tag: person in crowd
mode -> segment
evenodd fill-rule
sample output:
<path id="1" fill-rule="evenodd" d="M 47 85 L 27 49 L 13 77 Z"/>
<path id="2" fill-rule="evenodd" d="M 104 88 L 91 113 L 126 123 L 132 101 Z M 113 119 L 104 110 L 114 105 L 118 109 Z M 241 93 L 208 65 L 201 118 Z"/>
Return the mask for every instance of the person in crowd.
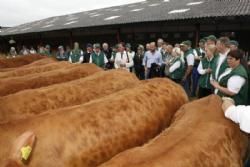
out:
<path id="1" fill-rule="evenodd" d="M 188 96 L 191 97 L 191 76 L 194 64 L 194 56 L 193 49 L 191 47 L 192 44 L 191 41 L 183 41 L 180 45 L 181 50 L 184 52 L 184 57 L 183 55 L 184 61 L 184 75 L 182 79 L 182 84 Z"/>
<path id="2" fill-rule="evenodd" d="M 218 54 L 219 55 L 214 57 L 216 57 L 216 61 L 215 59 L 217 65 L 216 65 L 215 69 L 212 69 L 213 73 L 212 71 L 211 80 L 219 81 L 218 80 L 218 79 L 223 72 L 228 68 L 227 59 L 227 55 L 230 51 L 230 41 L 228 37 L 222 37 L 217 40 L 216 46 Z"/>
<path id="3" fill-rule="evenodd" d="M 244 132 L 248 134 L 250 134 L 250 105 L 240 105 L 236 106 L 234 100 L 230 98 L 222 98 L 223 102 L 222 107 L 222 109 L 226 118 L 229 119 L 235 123 L 238 124 L 240 129 Z M 245 167 L 249 167 L 250 165 L 250 157 L 248 153 L 248 157 L 246 160 L 244 164 Z"/>
<path id="4" fill-rule="evenodd" d="M 173 60 L 177 57 L 175 57 L 171 54 L 173 54 L 173 46 L 169 44 L 166 46 L 166 49 L 165 56 L 163 60 L 164 66 L 164 75 L 162 76 L 167 76 L 168 78 L 170 74 L 169 69 L 173 62 Z"/>
<path id="5" fill-rule="evenodd" d="M 17 54 L 15 47 L 11 47 L 10 50 L 9 55 L 14 58 L 18 55 Z"/>
<path id="6" fill-rule="evenodd" d="M 59 46 L 58 49 L 57 53 L 56 54 L 56 59 L 60 61 L 68 61 L 68 58 L 65 51 L 64 52 L 64 47 L 63 46 Z"/>
<path id="7" fill-rule="evenodd" d="M 113 69 L 114 67 L 114 65 L 112 59 L 112 51 L 109 47 L 108 42 L 107 44 L 106 42 L 102 44 L 102 50 L 106 56 L 108 60 L 108 64 L 107 62 L 106 67 L 108 69 Z"/>
<path id="8" fill-rule="evenodd" d="M 43 52 L 43 54 L 49 57 L 52 56 L 51 51 L 50 45 L 47 44 L 44 49 Z"/>
<path id="9" fill-rule="evenodd" d="M 67 58 L 68 60 L 71 52 L 71 49 L 69 45 L 66 46 L 65 54 Z"/>
<path id="10" fill-rule="evenodd" d="M 169 70 L 169 75 L 170 79 L 179 84 L 181 84 L 181 81 L 183 77 L 184 73 L 184 65 L 181 59 L 181 51 L 179 47 L 174 47 L 176 48 L 173 48 L 172 54 L 173 58 L 168 62 Z"/>
<path id="11" fill-rule="evenodd" d="M 30 54 L 36 54 L 37 53 L 33 46 L 31 46 L 30 50 Z"/>
<path id="12" fill-rule="evenodd" d="M 160 69 L 162 62 L 162 57 L 160 52 L 156 50 L 156 46 L 155 42 L 151 42 L 150 45 L 150 50 L 146 52 L 143 61 L 143 65 L 145 69 L 145 78 L 147 79 L 155 77 L 159 77 L 160 75 Z"/>
<path id="13" fill-rule="evenodd" d="M 244 105 L 240 105 L 236 106 L 234 100 L 230 98 L 222 98 L 223 102 L 222 106 L 223 112 L 224 110 L 225 117 L 231 120 L 237 124 L 239 124 L 239 126 L 242 131 L 247 133 L 250 134 L 250 106 L 248 105 L 249 106 Z"/>
<path id="14" fill-rule="evenodd" d="M 167 50 L 167 46 L 168 46 L 166 42 L 163 42 L 161 50 L 162 61 L 161 70 L 161 77 L 165 77 L 166 76 L 165 73 L 166 63 L 168 54 Z"/>
<path id="15" fill-rule="evenodd" d="M 202 58 L 198 66 L 198 71 L 201 76 L 200 75 L 199 81 L 199 85 L 198 98 L 202 98 L 207 96 L 211 94 L 213 94 L 213 90 L 211 85 L 210 82 L 210 78 L 212 71 L 212 69 L 214 69 L 216 65 L 215 61 L 215 57 L 216 46 L 214 45 L 207 45 L 205 49 L 206 55 L 204 58 Z"/>
<path id="16" fill-rule="evenodd" d="M 103 54 L 105 53 L 101 51 L 101 47 L 99 43 L 97 43 L 93 45 L 94 51 L 90 56 L 90 60 L 89 63 L 91 63 L 95 64 L 99 67 L 103 68 L 104 70 L 106 67 L 107 62 L 108 64 L 108 60 L 105 54 Z"/>
<path id="17" fill-rule="evenodd" d="M 114 64 L 115 57 L 117 52 L 118 52 L 118 44 L 116 44 L 116 45 L 112 47 L 111 60 L 112 63 Z"/>
<path id="18" fill-rule="evenodd" d="M 115 59 L 114 64 L 116 69 L 124 69 L 128 71 L 130 71 L 130 68 L 133 67 L 134 64 L 133 59 L 131 54 L 125 50 L 125 44 L 122 42 L 118 44 L 118 51 L 115 56 Z"/>
<path id="19" fill-rule="evenodd" d="M 230 50 L 237 50 L 239 46 L 239 43 L 235 40 L 230 40 Z"/>
<path id="20" fill-rule="evenodd" d="M 217 41 L 217 40 L 216 36 L 212 35 L 209 35 L 209 36 L 205 38 L 207 46 L 208 45 L 216 45 Z"/>
<path id="21" fill-rule="evenodd" d="M 89 63 L 90 61 L 90 57 L 93 52 L 93 48 L 92 44 L 88 43 L 86 46 L 86 53 L 85 51 L 83 55 L 84 59 L 83 63 Z"/>
<path id="22" fill-rule="evenodd" d="M 70 52 L 69 61 L 71 63 L 76 64 L 80 64 L 82 63 L 84 59 L 83 55 L 83 51 L 79 48 L 79 44 L 80 43 L 76 42 L 74 44 L 74 49 Z"/>
<path id="23" fill-rule="evenodd" d="M 146 46 L 146 51 L 149 51 L 150 49 L 150 43 L 147 43 Z"/>
<path id="24" fill-rule="evenodd" d="M 135 55 L 133 60 L 134 62 L 135 73 L 137 77 L 141 80 L 145 79 L 145 75 L 143 63 L 144 53 L 144 47 L 143 45 L 139 45 L 137 49 L 137 53 Z"/>
<path id="25" fill-rule="evenodd" d="M 243 52 L 240 50 L 232 50 L 234 51 L 230 51 L 227 55 L 227 62 L 229 66 L 219 77 L 218 80 L 219 81 L 211 80 L 211 84 L 215 89 L 215 94 L 216 94 L 222 97 L 230 97 L 234 100 L 236 105 L 246 105 L 248 100 L 248 80 L 247 67 L 244 66 Z"/>
<path id="26" fill-rule="evenodd" d="M 132 47 L 130 43 L 128 43 L 125 45 L 126 49 L 125 47 L 126 52 L 127 52 L 131 55 L 132 59 L 134 59 L 135 53 L 132 49 Z M 133 72 L 134 70 L 133 66 L 131 67 L 130 68 L 130 72 Z"/>
<path id="27" fill-rule="evenodd" d="M 26 55 L 30 54 L 29 48 L 28 50 L 27 48 L 24 44 L 22 47 L 22 50 L 20 51 L 20 55 Z"/>
<path id="28" fill-rule="evenodd" d="M 160 38 L 157 40 L 157 51 L 161 52 L 162 50 L 162 46 L 164 42 L 164 40 Z"/>
<path id="29" fill-rule="evenodd" d="M 44 46 L 40 45 L 37 46 L 38 52 L 39 54 L 44 55 L 44 50 L 45 50 Z"/>
<path id="30" fill-rule="evenodd" d="M 192 72 L 192 94 L 191 92 L 192 97 L 195 97 L 196 95 L 197 90 L 198 86 L 199 79 L 200 75 L 197 69 L 201 59 L 204 58 L 205 54 L 205 40 L 203 39 L 202 38 L 199 42 L 199 46 L 193 50 L 194 52 L 195 61 Z"/>

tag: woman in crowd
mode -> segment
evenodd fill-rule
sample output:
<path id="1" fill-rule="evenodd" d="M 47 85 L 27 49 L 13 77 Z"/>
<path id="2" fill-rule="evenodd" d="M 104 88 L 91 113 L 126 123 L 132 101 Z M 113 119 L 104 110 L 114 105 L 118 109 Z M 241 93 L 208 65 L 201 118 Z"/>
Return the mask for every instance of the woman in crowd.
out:
<path id="1" fill-rule="evenodd" d="M 244 62 L 243 56 L 243 52 L 239 50 L 233 50 L 228 53 L 227 58 L 227 62 L 230 68 L 226 69 L 224 73 L 218 78 L 218 82 L 213 80 L 211 80 L 211 84 L 215 89 L 215 93 L 222 97 L 230 97 L 234 100 L 236 105 L 245 105 L 247 104 L 248 96 L 248 76 L 246 67 L 243 66 Z"/>
<path id="2" fill-rule="evenodd" d="M 215 45 L 207 45 L 205 49 L 206 55 L 204 58 L 202 58 L 199 64 L 198 69 L 197 69 L 200 75 L 201 75 L 199 79 L 199 85 L 198 98 L 201 98 L 209 95 L 213 93 L 212 87 L 210 83 L 210 78 L 212 70 L 213 69 L 215 68 L 216 62 L 215 64 L 215 59 L 214 57 L 216 49 Z"/>
<path id="3" fill-rule="evenodd" d="M 166 66 L 169 66 L 168 73 L 169 71 L 169 77 L 174 81 L 177 83 L 181 83 L 182 77 L 183 79 L 184 72 L 183 63 L 181 59 L 181 52 L 180 48 L 176 47 L 175 47 L 172 52 L 173 59 L 169 60 Z"/>

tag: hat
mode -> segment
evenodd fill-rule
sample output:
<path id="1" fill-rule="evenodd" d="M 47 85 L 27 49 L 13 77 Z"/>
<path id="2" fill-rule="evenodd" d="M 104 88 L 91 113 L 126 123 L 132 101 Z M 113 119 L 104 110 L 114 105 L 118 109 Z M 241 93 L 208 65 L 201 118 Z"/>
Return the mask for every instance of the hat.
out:
<path id="1" fill-rule="evenodd" d="M 187 41 L 183 41 L 180 45 L 181 45 L 184 46 L 182 45 L 191 46 L 192 44 L 192 42 L 188 40 Z"/>
<path id="2" fill-rule="evenodd" d="M 201 43 L 205 43 L 207 41 L 204 39 L 200 39 L 199 43 L 200 42 Z"/>
<path id="3" fill-rule="evenodd" d="M 92 46 L 95 48 L 101 48 L 101 47 L 99 43 L 96 43 Z"/>
<path id="4" fill-rule="evenodd" d="M 131 44 L 129 43 L 127 43 L 126 46 L 126 48 L 131 48 Z"/>
<path id="5" fill-rule="evenodd" d="M 85 46 L 88 48 L 90 47 L 91 49 L 93 46 L 93 45 L 89 43 Z"/>
<path id="6" fill-rule="evenodd" d="M 213 35 L 209 35 L 207 38 L 207 40 L 215 41 L 216 43 L 217 39 L 216 36 Z"/>
<path id="7" fill-rule="evenodd" d="M 230 43 L 230 45 L 234 45 L 238 47 L 239 45 L 239 44 L 236 40 L 232 40 L 228 43 Z"/>

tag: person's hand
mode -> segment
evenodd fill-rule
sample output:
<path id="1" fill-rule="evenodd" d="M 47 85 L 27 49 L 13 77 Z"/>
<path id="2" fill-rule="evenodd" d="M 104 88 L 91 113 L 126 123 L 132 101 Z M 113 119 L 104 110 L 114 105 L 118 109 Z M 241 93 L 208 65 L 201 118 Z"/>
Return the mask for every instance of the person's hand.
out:
<path id="1" fill-rule="evenodd" d="M 210 82 L 212 86 L 216 89 L 218 89 L 220 86 L 218 82 L 214 80 L 211 80 Z"/>
<path id="2" fill-rule="evenodd" d="M 227 97 L 223 97 L 222 99 L 223 101 L 222 108 L 225 113 L 227 109 L 232 106 L 236 104 L 235 103 L 233 99 Z"/>
<path id="3" fill-rule="evenodd" d="M 211 67 L 210 69 L 209 67 L 207 70 L 206 68 L 206 73 L 210 74 L 212 71 Z"/>

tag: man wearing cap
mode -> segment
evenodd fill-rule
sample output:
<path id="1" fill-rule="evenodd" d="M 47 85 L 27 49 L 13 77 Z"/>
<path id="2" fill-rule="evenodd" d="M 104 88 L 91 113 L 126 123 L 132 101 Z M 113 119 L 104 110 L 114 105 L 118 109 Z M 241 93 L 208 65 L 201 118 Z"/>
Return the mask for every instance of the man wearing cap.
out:
<path id="1" fill-rule="evenodd" d="M 206 37 L 206 44 L 209 45 L 216 45 L 217 40 L 216 36 L 212 35 L 208 35 L 210 36 Z"/>
<path id="2" fill-rule="evenodd" d="M 84 56 L 83 54 L 84 59 L 83 63 L 89 63 L 90 58 L 90 54 L 91 55 L 93 51 L 93 47 L 92 44 L 88 43 L 86 46 L 86 52 L 84 52 Z"/>
<path id="3" fill-rule="evenodd" d="M 95 43 L 93 47 L 94 47 L 94 52 L 91 54 L 89 63 L 91 63 L 95 64 L 99 67 L 103 68 L 103 70 L 106 66 L 106 63 L 108 63 L 108 61 L 105 54 L 100 50 L 101 48 L 100 44 L 99 43 Z"/>
<path id="4" fill-rule="evenodd" d="M 63 46 L 59 46 L 58 49 L 58 51 L 56 55 L 56 59 L 60 61 L 67 61 L 67 57 L 65 51 L 64 52 L 64 47 Z"/>
<path id="5" fill-rule="evenodd" d="M 79 47 L 79 43 L 75 42 L 74 44 L 74 48 L 71 52 L 69 58 L 69 62 L 75 64 L 80 64 L 82 63 L 84 58 L 83 57 L 83 52 Z"/>
<path id="6" fill-rule="evenodd" d="M 231 40 L 230 43 L 230 50 L 232 51 L 233 50 L 237 50 L 239 45 L 239 43 L 237 41 L 233 40 Z"/>
<path id="7" fill-rule="evenodd" d="M 190 89 L 191 83 L 191 76 L 194 64 L 194 56 L 193 49 L 191 47 L 192 44 L 191 41 L 187 40 L 189 41 L 183 41 L 180 45 L 181 49 L 184 53 L 184 69 L 185 73 L 182 79 L 182 83 L 186 92 L 189 97 L 191 96 L 191 87 Z"/>

